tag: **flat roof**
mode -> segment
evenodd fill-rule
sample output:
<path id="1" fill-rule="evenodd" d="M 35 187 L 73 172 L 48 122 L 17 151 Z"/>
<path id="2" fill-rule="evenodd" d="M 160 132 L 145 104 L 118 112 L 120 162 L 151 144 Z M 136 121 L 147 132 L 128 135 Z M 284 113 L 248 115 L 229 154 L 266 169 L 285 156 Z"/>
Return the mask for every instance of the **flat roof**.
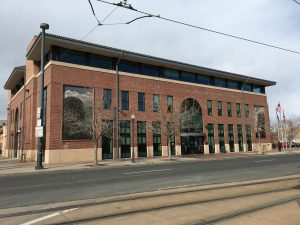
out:
<path id="1" fill-rule="evenodd" d="M 176 61 L 152 56 L 148 55 L 106 46 L 74 39 L 57 35 L 46 33 L 45 42 L 45 52 L 48 52 L 52 46 L 56 46 L 81 51 L 92 53 L 105 56 L 119 58 L 120 55 L 123 54 L 122 60 L 127 60 L 164 67 L 195 73 L 209 75 L 217 77 L 229 79 L 243 82 L 247 80 L 247 78 L 249 83 L 266 86 L 271 86 L 276 85 L 275 81 L 266 80 L 245 75 L 237 74 L 229 72 L 218 70 L 208 68 L 199 66 Z M 27 59 L 31 60 L 40 61 L 41 32 L 35 39 L 28 50 L 26 54 Z"/>
<path id="2" fill-rule="evenodd" d="M 25 65 L 21 66 L 19 66 L 14 68 L 8 79 L 5 84 L 4 87 L 7 90 L 12 90 L 15 86 L 15 85 L 19 83 L 20 80 L 24 78 L 25 74 Z"/>

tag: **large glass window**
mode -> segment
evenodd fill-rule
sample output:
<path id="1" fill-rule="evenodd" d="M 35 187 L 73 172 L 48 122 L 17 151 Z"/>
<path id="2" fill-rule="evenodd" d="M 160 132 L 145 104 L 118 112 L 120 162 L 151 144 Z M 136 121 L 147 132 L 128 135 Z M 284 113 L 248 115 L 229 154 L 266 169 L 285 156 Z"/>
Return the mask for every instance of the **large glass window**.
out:
<path id="1" fill-rule="evenodd" d="M 228 102 L 227 105 L 227 111 L 228 117 L 232 117 L 232 106 L 230 102 Z"/>
<path id="2" fill-rule="evenodd" d="M 253 92 L 256 93 L 262 93 L 262 89 L 261 86 L 259 86 L 253 85 Z"/>
<path id="3" fill-rule="evenodd" d="M 251 92 L 251 85 L 247 83 L 245 84 L 244 84 L 242 88 L 244 91 L 248 91 Z"/>
<path id="4" fill-rule="evenodd" d="M 207 125 L 208 129 L 208 139 L 209 149 L 209 153 L 215 153 L 215 149 L 214 134 L 214 124 L 209 124 Z"/>
<path id="5" fill-rule="evenodd" d="M 208 85 L 210 84 L 210 80 L 209 76 L 203 75 L 199 75 L 198 73 L 197 78 L 197 83 Z"/>
<path id="6" fill-rule="evenodd" d="M 146 122 L 142 121 L 137 121 L 137 134 L 138 152 L 138 157 L 147 157 L 147 152 L 146 135 Z"/>
<path id="7" fill-rule="evenodd" d="M 239 86 L 237 81 L 228 80 L 227 82 L 228 86 L 228 88 L 235 89 L 239 89 Z"/>
<path id="8" fill-rule="evenodd" d="M 110 89 L 104 89 L 103 92 L 103 108 L 106 109 L 111 109 L 111 104 L 112 96 L 112 92 L 111 94 L 112 90 Z"/>
<path id="9" fill-rule="evenodd" d="M 263 106 L 254 106 L 254 114 L 255 112 L 254 119 L 256 135 L 256 138 L 266 138 L 265 121 L 265 111 Z"/>
<path id="10" fill-rule="evenodd" d="M 89 63 L 90 66 L 95 67 L 107 69 L 112 69 L 112 60 L 110 58 L 102 56 L 94 55 L 95 54 L 90 54 Z"/>
<path id="11" fill-rule="evenodd" d="M 219 78 L 215 78 L 215 86 L 220 87 L 226 87 L 226 83 L 225 79 Z"/>
<path id="12" fill-rule="evenodd" d="M 194 82 L 196 81 L 196 77 L 194 73 L 184 72 L 182 72 L 181 75 L 181 80 L 184 81 L 190 82 Z"/>
<path id="13" fill-rule="evenodd" d="M 137 63 L 126 61 L 121 61 L 119 64 L 119 70 L 124 72 L 133 73 L 137 74 L 138 72 L 138 68 Z"/>
<path id="14" fill-rule="evenodd" d="M 78 51 L 68 49 L 60 48 L 59 57 L 58 55 L 58 60 L 64 62 L 75 64 L 83 65 L 87 65 L 87 60 L 86 53 Z"/>
<path id="15" fill-rule="evenodd" d="M 123 110 L 129 110 L 129 92 L 127 91 L 122 91 L 121 93 L 122 109 Z"/>
<path id="16" fill-rule="evenodd" d="M 138 95 L 138 111 L 145 111 L 145 94 L 143 92 L 139 92 Z"/>
<path id="17" fill-rule="evenodd" d="M 121 120 L 120 125 L 121 130 L 120 128 L 121 145 L 121 158 L 129 158 L 131 157 L 130 146 L 130 121 L 122 121 Z"/>
<path id="18" fill-rule="evenodd" d="M 159 112 L 160 108 L 159 94 L 158 96 L 158 94 L 154 94 L 153 97 L 153 112 Z"/>
<path id="19" fill-rule="evenodd" d="M 222 102 L 220 101 L 217 102 L 218 110 L 218 116 L 222 116 Z"/>
<path id="20" fill-rule="evenodd" d="M 237 117 L 241 117 L 241 110 L 240 103 L 236 103 L 236 107 Z"/>
<path id="21" fill-rule="evenodd" d="M 153 136 L 153 155 L 156 156 L 162 156 L 162 152 L 161 139 L 161 123 L 159 122 L 154 122 L 152 123 L 153 129 L 152 128 Z"/>
<path id="22" fill-rule="evenodd" d="M 208 100 L 207 103 L 208 115 L 211 116 L 213 115 L 212 106 L 212 101 L 210 100 Z"/>
<path id="23" fill-rule="evenodd" d="M 113 157 L 113 121 L 111 120 L 102 120 L 101 128 L 102 130 L 102 159 L 112 159 Z"/>
<path id="24" fill-rule="evenodd" d="M 62 131 L 63 140 L 89 139 L 93 138 L 91 132 L 92 120 L 92 93 L 93 93 L 91 88 L 87 88 L 70 86 L 64 86 L 64 98 L 63 105 L 64 109 L 63 120 L 63 133 Z"/>
<path id="25" fill-rule="evenodd" d="M 218 124 L 218 128 L 219 144 L 220 152 L 222 153 L 226 153 L 225 145 L 224 134 L 224 124 Z"/>
<path id="26" fill-rule="evenodd" d="M 173 112 L 173 96 L 167 96 L 167 111 L 169 112 Z"/>
<path id="27" fill-rule="evenodd" d="M 170 79 L 179 80 L 179 71 L 171 69 L 165 69 L 164 72 L 164 77 Z"/>
<path id="28" fill-rule="evenodd" d="M 233 124 L 228 124 L 228 130 L 229 146 L 230 152 L 234 152 L 234 135 Z"/>
<path id="29" fill-rule="evenodd" d="M 157 77 L 159 76 L 159 69 L 157 67 L 149 65 L 144 65 L 144 64 L 140 66 L 140 73 L 144 75 L 152 76 Z"/>
<path id="30" fill-rule="evenodd" d="M 238 137 L 238 141 L 239 151 L 243 151 L 243 138 L 242 129 L 242 125 L 238 124 L 237 127 Z"/>

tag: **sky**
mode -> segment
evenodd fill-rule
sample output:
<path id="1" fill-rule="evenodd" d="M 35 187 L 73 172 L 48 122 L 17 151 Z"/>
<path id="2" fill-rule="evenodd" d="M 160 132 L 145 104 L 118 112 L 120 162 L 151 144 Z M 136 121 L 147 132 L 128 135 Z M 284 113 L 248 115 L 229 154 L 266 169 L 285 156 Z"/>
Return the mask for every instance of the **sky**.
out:
<path id="1" fill-rule="evenodd" d="M 129 25 L 101 26 L 96 29 L 85 38 L 83 38 L 97 23 L 92 13 L 88 0 L 25 0 L 1 0 L 0 15 L 0 30 L 1 34 L 0 45 L 0 119 L 6 119 L 7 113 L 7 92 L 3 87 L 14 67 L 24 65 L 25 61 L 26 48 L 34 35 L 40 32 L 39 23 L 46 22 L 51 26 L 47 32 L 90 42 L 179 61 L 205 67 L 246 75 L 277 82 L 277 86 L 267 87 L 267 92 L 270 115 L 270 120 L 276 120 L 275 108 L 279 101 L 287 117 L 300 116 L 300 55 L 226 37 L 200 30 L 175 24 L 155 18 L 147 18 L 135 21 Z M 137 9 L 206 28 L 278 46 L 300 52 L 300 5 L 291 0 L 253 0 L 249 1 L 231 0 L 133 0 L 126 1 Z M 120 23 L 127 22 L 141 15 L 135 12 L 124 9 L 118 8 L 103 23 Z M 96 14 L 101 22 L 115 7 L 91 0 Z M 115 3 L 121 0 L 106 0 Z"/>

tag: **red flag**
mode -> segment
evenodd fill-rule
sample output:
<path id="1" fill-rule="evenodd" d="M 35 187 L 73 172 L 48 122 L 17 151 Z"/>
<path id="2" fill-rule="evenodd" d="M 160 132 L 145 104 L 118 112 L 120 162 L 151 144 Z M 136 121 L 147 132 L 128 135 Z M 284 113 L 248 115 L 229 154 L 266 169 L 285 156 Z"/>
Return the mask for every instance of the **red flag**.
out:
<path id="1" fill-rule="evenodd" d="M 276 112 L 281 112 L 281 107 L 279 102 L 276 108 Z"/>

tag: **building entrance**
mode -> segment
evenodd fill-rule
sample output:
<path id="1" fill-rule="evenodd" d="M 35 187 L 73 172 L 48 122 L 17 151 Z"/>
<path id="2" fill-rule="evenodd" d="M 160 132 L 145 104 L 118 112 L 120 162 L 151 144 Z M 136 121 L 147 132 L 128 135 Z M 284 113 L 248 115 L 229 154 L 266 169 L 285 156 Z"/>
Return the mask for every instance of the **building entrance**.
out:
<path id="1" fill-rule="evenodd" d="M 195 135 L 191 134 L 189 135 L 182 135 L 181 138 L 181 150 L 183 155 L 192 154 L 203 154 L 204 152 L 204 140 L 203 136 Z"/>

